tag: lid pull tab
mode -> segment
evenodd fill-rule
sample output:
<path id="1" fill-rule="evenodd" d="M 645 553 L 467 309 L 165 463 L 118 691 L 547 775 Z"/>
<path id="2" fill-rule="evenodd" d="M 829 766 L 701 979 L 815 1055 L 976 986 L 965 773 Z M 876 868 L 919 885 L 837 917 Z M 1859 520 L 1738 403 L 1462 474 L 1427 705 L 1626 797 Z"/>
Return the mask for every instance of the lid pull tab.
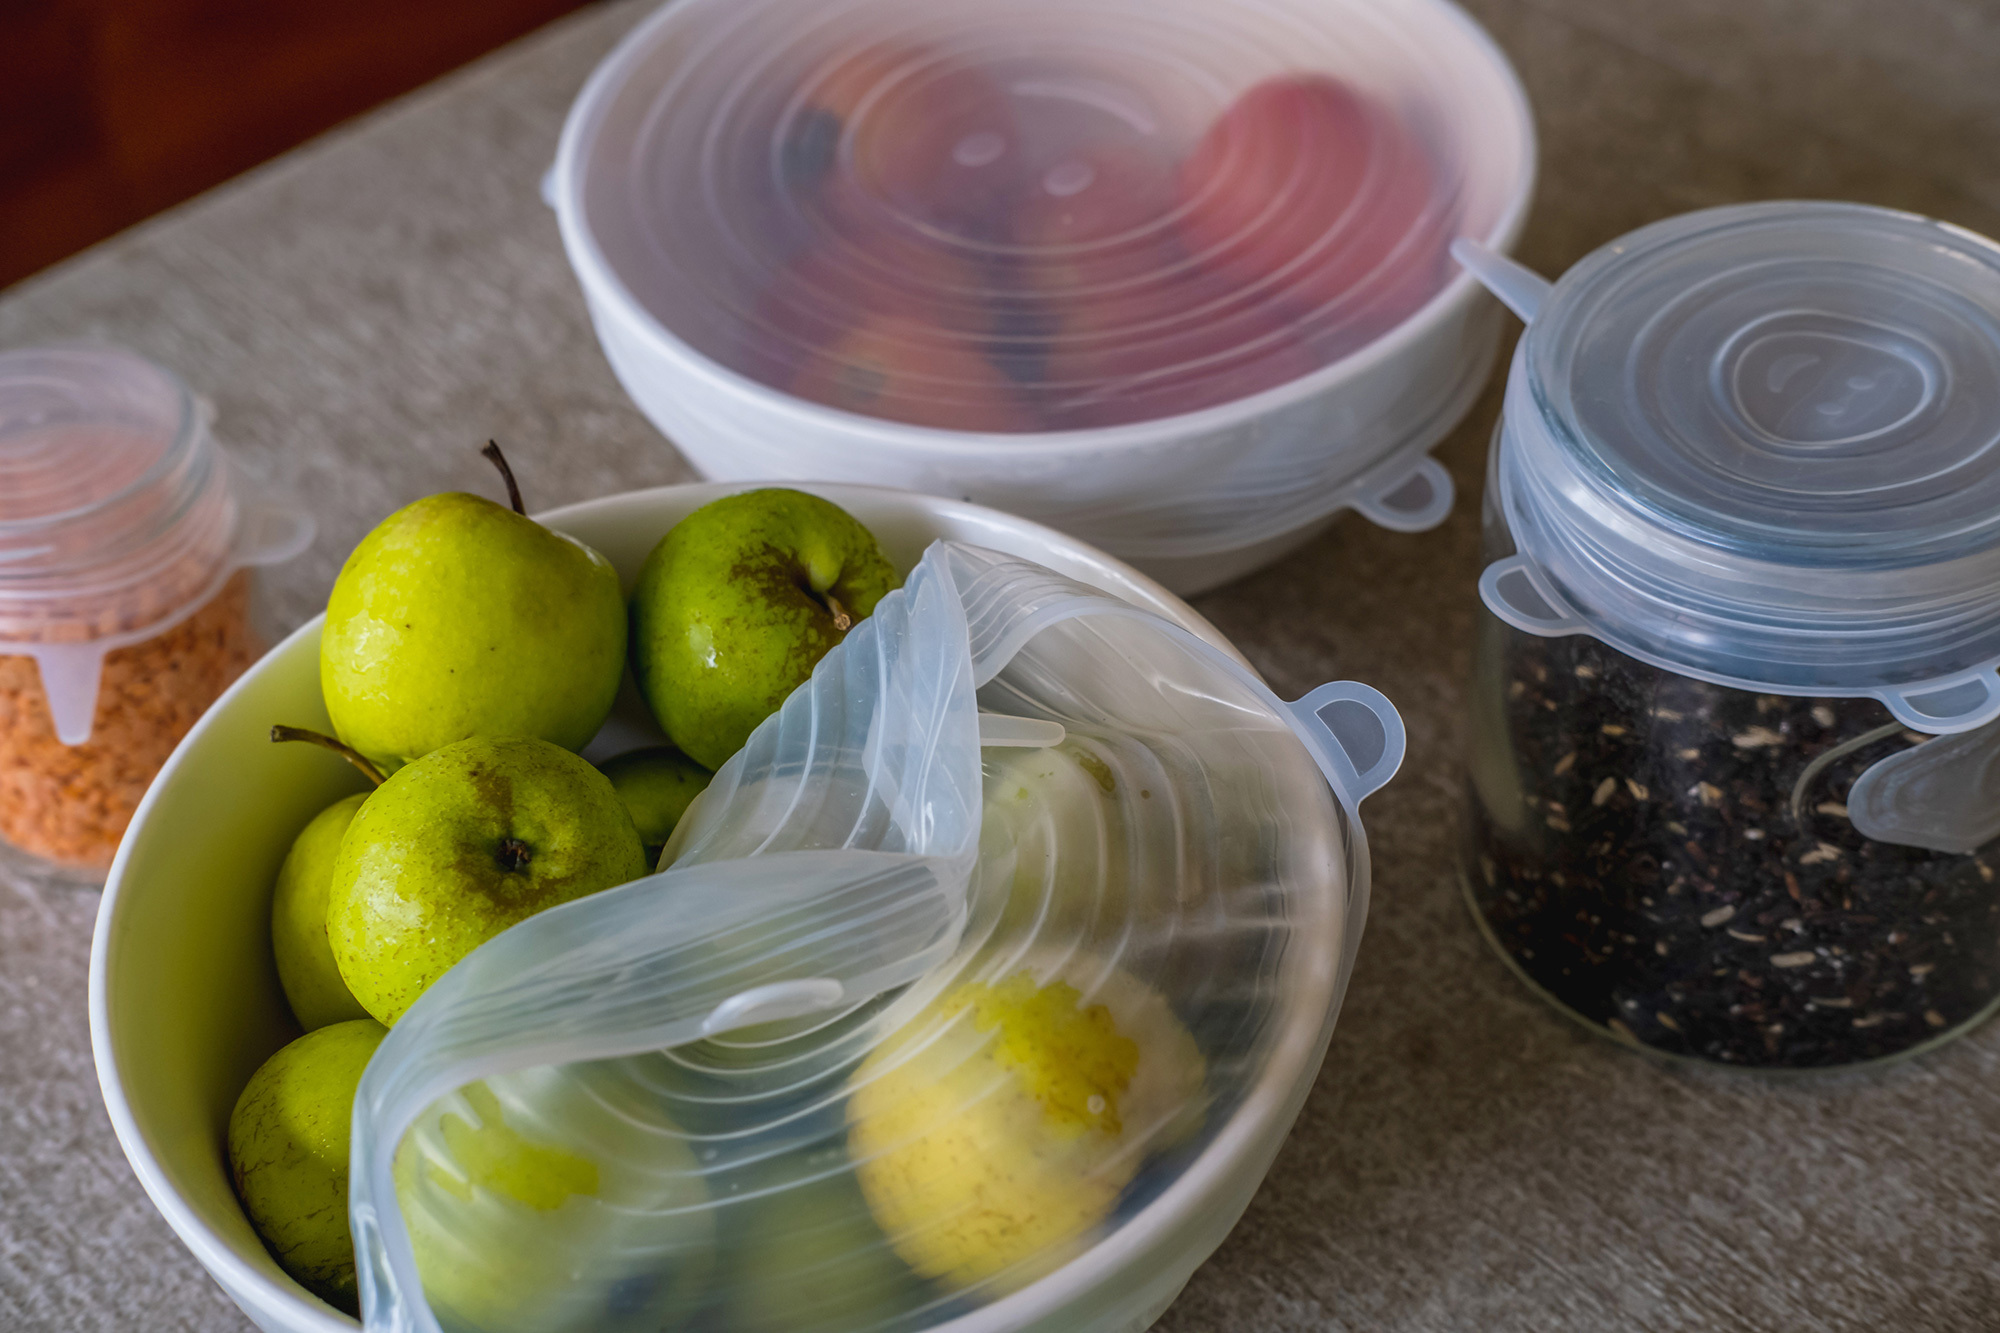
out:
<path id="1" fill-rule="evenodd" d="M 1394 705 L 1378 691 L 1360 682 L 1340 681 L 1322 685 L 1286 707 L 1293 714 L 1296 728 L 1338 794 L 1351 809 L 1386 784 L 1399 769 L 1406 752 L 1406 730 Z"/>
<path id="2" fill-rule="evenodd" d="M 1066 729 L 1059 723 L 1049 720 L 982 712 L 978 716 L 979 744 L 983 747 L 1045 748 L 1060 745 L 1066 737 Z"/>
<path id="3" fill-rule="evenodd" d="M 1482 572 L 1478 588 L 1483 602 L 1494 615 L 1516 629 L 1541 637 L 1558 637 L 1589 632 L 1589 625 L 1566 607 L 1534 577 L 1532 563 L 1518 554 L 1494 562 Z"/>
<path id="4" fill-rule="evenodd" d="M 1352 507 L 1377 525 L 1392 531 L 1410 533 L 1427 531 L 1441 524 L 1449 514 L 1454 501 L 1455 489 L 1448 471 L 1433 458 L 1425 455 L 1413 469 L 1381 490 L 1357 501 Z"/>
<path id="5" fill-rule="evenodd" d="M 1915 685 L 1877 695 L 1897 720 L 1913 730 L 1942 735 L 1972 730 L 2000 717 L 2000 678 L 1990 668 L 1959 679 Z"/>
<path id="6" fill-rule="evenodd" d="M 66 746 L 80 746 L 91 738 L 106 649 L 95 643 L 76 644 L 43 644 L 31 646 L 37 660 L 43 691 L 58 740 Z"/>
<path id="7" fill-rule="evenodd" d="M 1898 752 L 1874 763 L 1853 783 L 1846 800 L 1849 817 L 1856 829 L 1871 839 L 1958 855 L 1971 854 L 2000 834 L 2000 727 L 1990 724 L 1984 728 L 1939 738 Z"/>
<path id="8" fill-rule="evenodd" d="M 834 1008 L 846 997 L 845 987 L 834 977 L 772 983 L 740 992 L 719 1003 L 702 1023 L 701 1034 L 705 1038 L 744 1027 L 805 1016 Z"/>
<path id="9" fill-rule="evenodd" d="M 1532 323 L 1551 287 L 1550 282 L 1532 270 L 1467 238 L 1454 240 L 1450 248 L 1451 255 L 1494 295 L 1526 323 Z"/>
<path id="10" fill-rule="evenodd" d="M 306 511 L 288 506 L 271 504 L 249 504 L 244 506 L 239 516 L 236 545 L 236 559 L 241 566 L 259 567 L 282 563 L 303 552 L 311 543 L 316 533 L 316 521 Z"/>

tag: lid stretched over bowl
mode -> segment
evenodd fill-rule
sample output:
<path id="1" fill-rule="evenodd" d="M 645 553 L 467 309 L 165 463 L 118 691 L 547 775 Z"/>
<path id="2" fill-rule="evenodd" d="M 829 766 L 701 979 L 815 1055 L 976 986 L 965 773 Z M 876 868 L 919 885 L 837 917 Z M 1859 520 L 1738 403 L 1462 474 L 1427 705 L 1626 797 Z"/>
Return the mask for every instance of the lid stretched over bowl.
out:
<path id="1" fill-rule="evenodd" d="M 1132 1304 L 1128 1270 L 1191 1269 L 1247 1200 L 1315 1072 L 1351 962 L 1367 881 L 1356 804 L 1392 774 L 1402 755 L 1401 723 L 1379 694 L 1342 681 L 1285 706 L 1234 659 L 1165 621 L 1010 556 L 940 543 L 725 765 L 673 834 L 662 873 L 542 912 L 488 942 L 439 979 L 397 1022 L 364 1073 L 356 1099 L 352 1211 L 367 1328 L 389 1330 L 715 1329 L 754 1332 L 1023 1327 L 1072 1309 L 1080 1296 L 1108 1309 Z M 1129 1257 L 1069 1267 L 1069 1261 L 1116 1235 Z"/>
<path id="2" fill-rule="evenodd" d="M 1839 203 L 1777 203 L 1705 210 L 1644 227 L 1578 262 L 1541 299 L 1515 357 L 1497 478 L 1520 557 L 1487 573 L 1488 603 L 1526 629 L 1590 633 L 1631 654 L 1689 675 L 1781 693 L 1881 695 L 1908 724 L 1941 731 L 1973 726 L 2000 712 L 2000 687 L 1990 669 L 2000 658 L 2000 246 L 1969 232 L 1909 214 Z"/>
<path id="3" fill-rule="evenodd" d="M 775 0 L 725 4 L 693 0 L 648 35 L 649 50 L 627 54 L 580 168 L 586 221 L 614 278 L 672 335 L 708 359 L 788 394 L 865 415 L 958 431 L 1013 432 L 1099 426 L 1170 416 L 1248 396 L 1310 373 L 1378 338 L 1436 296 L 1451 276 L 1444 247 L 1461 224 L 1483 235 L 1508 204 L 1472 177 L 1462 92 L 1429 29 L 1454 26 L 1449 7 L 1305 3 L 1166 7 L 1148 0 L 997 0 L 917 6 L 890 0 L 807 7 Z"/>

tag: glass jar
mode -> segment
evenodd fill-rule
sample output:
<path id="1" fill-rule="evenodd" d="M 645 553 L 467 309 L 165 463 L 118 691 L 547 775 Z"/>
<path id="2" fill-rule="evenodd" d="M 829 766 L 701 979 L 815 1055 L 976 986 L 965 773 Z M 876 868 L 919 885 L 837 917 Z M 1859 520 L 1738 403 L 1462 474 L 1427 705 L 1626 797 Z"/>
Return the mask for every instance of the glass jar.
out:
<path id="1" fill-rule="evenodd" d="M 249 569 L 293 556 L 311 540 L 312 524 L 302 512 L 241 502 L 200 405 L 175 376 L 132 353 L 77 345 L 0 353 L 0 836 L 19 862 L 93 874 L 106 868 L 143 793 L 181 736 L 261 650 L 250 621 Z"/>
<path id="2" fill-rule="evenodd" d="M 1513 969 L 1561 1009 L 1595 1030 L 1664 1054 L 1761 1069 L 1824 1069 L 1906 1054 L 1970 1028 L 2000 1002 L 2000 546 L 2000 246 L 1920 217 L 1839 204 L 1780 204 L 1711 210 L 1648 226 L 1586 258 L 1552 288 L 1490 256 L 1467 256 L 1527 318 L 1489 464 L 1464 881 L 1476 920 Z"/>

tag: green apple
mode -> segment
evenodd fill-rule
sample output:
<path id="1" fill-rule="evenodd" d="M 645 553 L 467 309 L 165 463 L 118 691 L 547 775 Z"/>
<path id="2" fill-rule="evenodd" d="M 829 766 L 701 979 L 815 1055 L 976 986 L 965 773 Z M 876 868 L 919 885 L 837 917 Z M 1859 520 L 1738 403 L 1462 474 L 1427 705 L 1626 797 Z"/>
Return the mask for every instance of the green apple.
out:
<path id="1" fill-rule="evenodd" d="M 272 940 L 281 984 L 299 1025 L 308 1032 L 339 1022 L 370 1017 L 367 1010 L 356 1000 L 338 971 L 327 936 L 327 908 L 335 858 L 344 834 L 367 794 L 349 795 L 320 812 L 297 836 L 279 871 L 273 897 Z"/>
<path id="2" fill-rule="evenodd" d="M 740 749 L 752 731 L 809 677 L 815 664 L 901 580 L 865 527 L 828 501 L 790 489 L 763 489 L 727 497 L 696 510 L 672 529 L 648 555 L 632 597 L 632 650 L 639 690 L 669 737 L 688 756 L 712 771 Z"/>
<path id="3" fill-rule="evenodd" d="M 357 1281 L 348 1216 L 349 1144 L 352 1108 L 361 1074 L 387 1032 L 380 1024 L 365 1018 L 322 1027 L 286 1045 L 254 1073 L 234 1107 L 228 1126 L 228 1147 L 234 1186 L 254 1227 L 286 1273 L 327 1302 L 351 1314 L 357 1313 Z"/>
<path id="4" fill-rule="evenodd" d="M 387 770 L 474 734 L 535 736 L 572 750 L 586 746 L 609 713 L 621 679 L 626 647 L 626 620 L 618 576 L 607 560 L 593 549 L 505 507 L 473 495 L 447 492 L 416 501 L 383 520 L 350 554 L 331 592 L 321 637 L 321 685 L 338 737 Z"/>
<path id="5" fill-rule="evenodd" d="M 599 765 L 628 809 L 646 847 L 649 864 L 657 865 L 660 853 L 692 801 L 707 787 L 712 775 L 677 750 L 663 746 L 625 752 Z"/>
<path id="6" fill-rule="evenodd" d="M 619 1333 L 690 1327 L 712 1266 L 715 1225 L 703 1174 L 686 1134 L 667 1118 L 644 1078 L 631 1075 L 655 1056 L 521 1070 L 468 1085 L 428 1106 L 398 1146 L 394 1167 L 397 1195 L 428 1301 L 445 1329 L 534 1329 L 551 1333 Z"/>
<path id="7" fill-rule="evenodd" d="M 437 977 L 487 939 L 539 911 L 642 876 L 648 871 L 640 836 L 609 780 L 584 760 L 559 746 L 532 737 L 477 737 L 444 746 L 392 774 L 357 811 L 334 860 L 326 929 L 338 970 L 354 995 L 374 1018 L 391 1025 Z"/>

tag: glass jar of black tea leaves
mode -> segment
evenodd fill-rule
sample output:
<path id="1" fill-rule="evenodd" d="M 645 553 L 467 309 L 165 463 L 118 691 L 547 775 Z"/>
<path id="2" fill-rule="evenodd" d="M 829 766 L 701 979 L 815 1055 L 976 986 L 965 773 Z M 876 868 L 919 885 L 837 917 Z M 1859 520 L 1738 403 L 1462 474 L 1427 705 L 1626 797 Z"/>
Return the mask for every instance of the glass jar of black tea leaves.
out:
<path id="1" fill-rule="evenodd" d="M 1483 614 L 1476 651 L 1465 885 L 1481 929 L 1529 985 L 1591 1028 L 1664 1054 L 1761 1069 L 1823 1069 L 1900 1056 L 1969 1028 L 2000 1002 L 2000 427 L 2000 245 L 1917 217 L 1845 204 L 1772 204 L 1711 210 L 1651 225 L 1586 258 L 1550 289 L 1513 274 L 1532 319 L 1516 356 L 1488 475 Z"/>

